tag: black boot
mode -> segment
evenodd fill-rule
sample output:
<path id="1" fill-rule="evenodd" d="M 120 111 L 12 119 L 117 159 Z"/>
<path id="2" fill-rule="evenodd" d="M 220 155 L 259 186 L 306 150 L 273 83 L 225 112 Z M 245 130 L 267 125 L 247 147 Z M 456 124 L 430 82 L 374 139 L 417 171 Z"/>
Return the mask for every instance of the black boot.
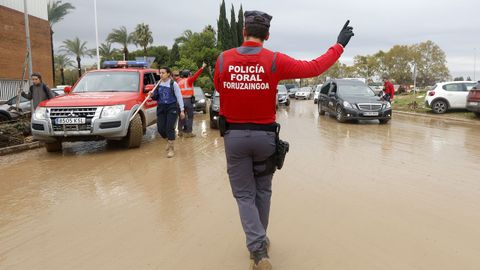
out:
<path id="1" fill-rule="evenodd" d="M 253 269 L 254 270 L 271 270 L 272 268 L 268 254 L 267 245 L 267 240 L 263 241 L 259 249 L 255 251 L 252 253 L 254 262 Z"/>

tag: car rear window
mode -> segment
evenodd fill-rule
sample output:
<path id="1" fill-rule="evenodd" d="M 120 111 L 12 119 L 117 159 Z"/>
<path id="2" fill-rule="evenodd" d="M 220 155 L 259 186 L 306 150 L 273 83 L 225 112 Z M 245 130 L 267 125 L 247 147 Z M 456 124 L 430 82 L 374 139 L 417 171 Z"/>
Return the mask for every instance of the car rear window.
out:
<path id="1" fill-rule="evenodd" d="M 453 83 L 451 84 L 445 84 L 442 88 L 447 91 L 464 91 L 464 87 L 462 83 Z"/>

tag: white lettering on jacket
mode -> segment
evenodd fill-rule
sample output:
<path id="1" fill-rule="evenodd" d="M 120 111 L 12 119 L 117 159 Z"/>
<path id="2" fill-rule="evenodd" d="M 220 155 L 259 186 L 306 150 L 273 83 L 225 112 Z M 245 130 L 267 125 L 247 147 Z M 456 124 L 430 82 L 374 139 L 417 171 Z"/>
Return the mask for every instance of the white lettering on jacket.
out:
<path id="1" fill-rule="evenodd" d="M 261 74 L 265 74 L 265 70 L 263 66 L 256 64 L 257 65 L 243 66 L 232 65 L 228 66 L 228 71 L 230 74 L 230 81 L 223 82 L 223 86 L 225 89 L 238 90 L 269 90 L 270 88 L 269 83 L 263 82 Z"/>

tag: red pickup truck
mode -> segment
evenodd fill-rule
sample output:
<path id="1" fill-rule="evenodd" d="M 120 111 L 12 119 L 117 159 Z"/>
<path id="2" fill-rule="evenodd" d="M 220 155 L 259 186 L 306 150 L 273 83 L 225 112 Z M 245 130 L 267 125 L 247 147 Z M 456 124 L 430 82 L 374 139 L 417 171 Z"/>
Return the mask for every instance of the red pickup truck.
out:
<path id="1" fill-rule="evenodd" d="M 149 99 L 134 118 L 130 121 L 134 113 L 145 99 L 149 91 L 153 90 L 155 83 L 159 80 L 158 71 L 153 69 L 148 69 L 145 62 L 129 61 L 108 61 L 104 63 L 105 69 L 90 71 L 83 75 L 72 88 L 68 87 L 64 89 L 66 95 L 60 96 L 41 102 L 33 114 L 31 124 L 33 138 L 44 142 L 47 152 L 62 151 L 62 141 L 73 141 L 106 140 L 108 142 L 117 141 L 125 147 L 139 147 L 148 126 L 156 123 L 156 101 Z"/>
<path id="2" fill-rule="evenodd" d="M 469 92 L 467 98 L 467 109 L 473 112 L 474 112 L 477 117 L 480 117 L 480 81 L 478 81 L 478 82 Z"/>

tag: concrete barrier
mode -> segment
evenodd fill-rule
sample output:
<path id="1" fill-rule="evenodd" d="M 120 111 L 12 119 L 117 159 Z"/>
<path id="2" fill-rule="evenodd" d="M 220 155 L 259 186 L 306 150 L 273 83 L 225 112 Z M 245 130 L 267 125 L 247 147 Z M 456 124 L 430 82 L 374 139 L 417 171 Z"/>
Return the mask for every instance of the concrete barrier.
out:
<path id="1" fill-rule="evenodd" d="M 0 148 L 0 156 L 6 155 L 9 154 L 16 153 L 27 150 L 32 149 L 38 148 L 43 146 L 44 145 L 42 142 L 36 141 L 34 142 L 17 145 L 12 146 L 3 148 Z"/>

